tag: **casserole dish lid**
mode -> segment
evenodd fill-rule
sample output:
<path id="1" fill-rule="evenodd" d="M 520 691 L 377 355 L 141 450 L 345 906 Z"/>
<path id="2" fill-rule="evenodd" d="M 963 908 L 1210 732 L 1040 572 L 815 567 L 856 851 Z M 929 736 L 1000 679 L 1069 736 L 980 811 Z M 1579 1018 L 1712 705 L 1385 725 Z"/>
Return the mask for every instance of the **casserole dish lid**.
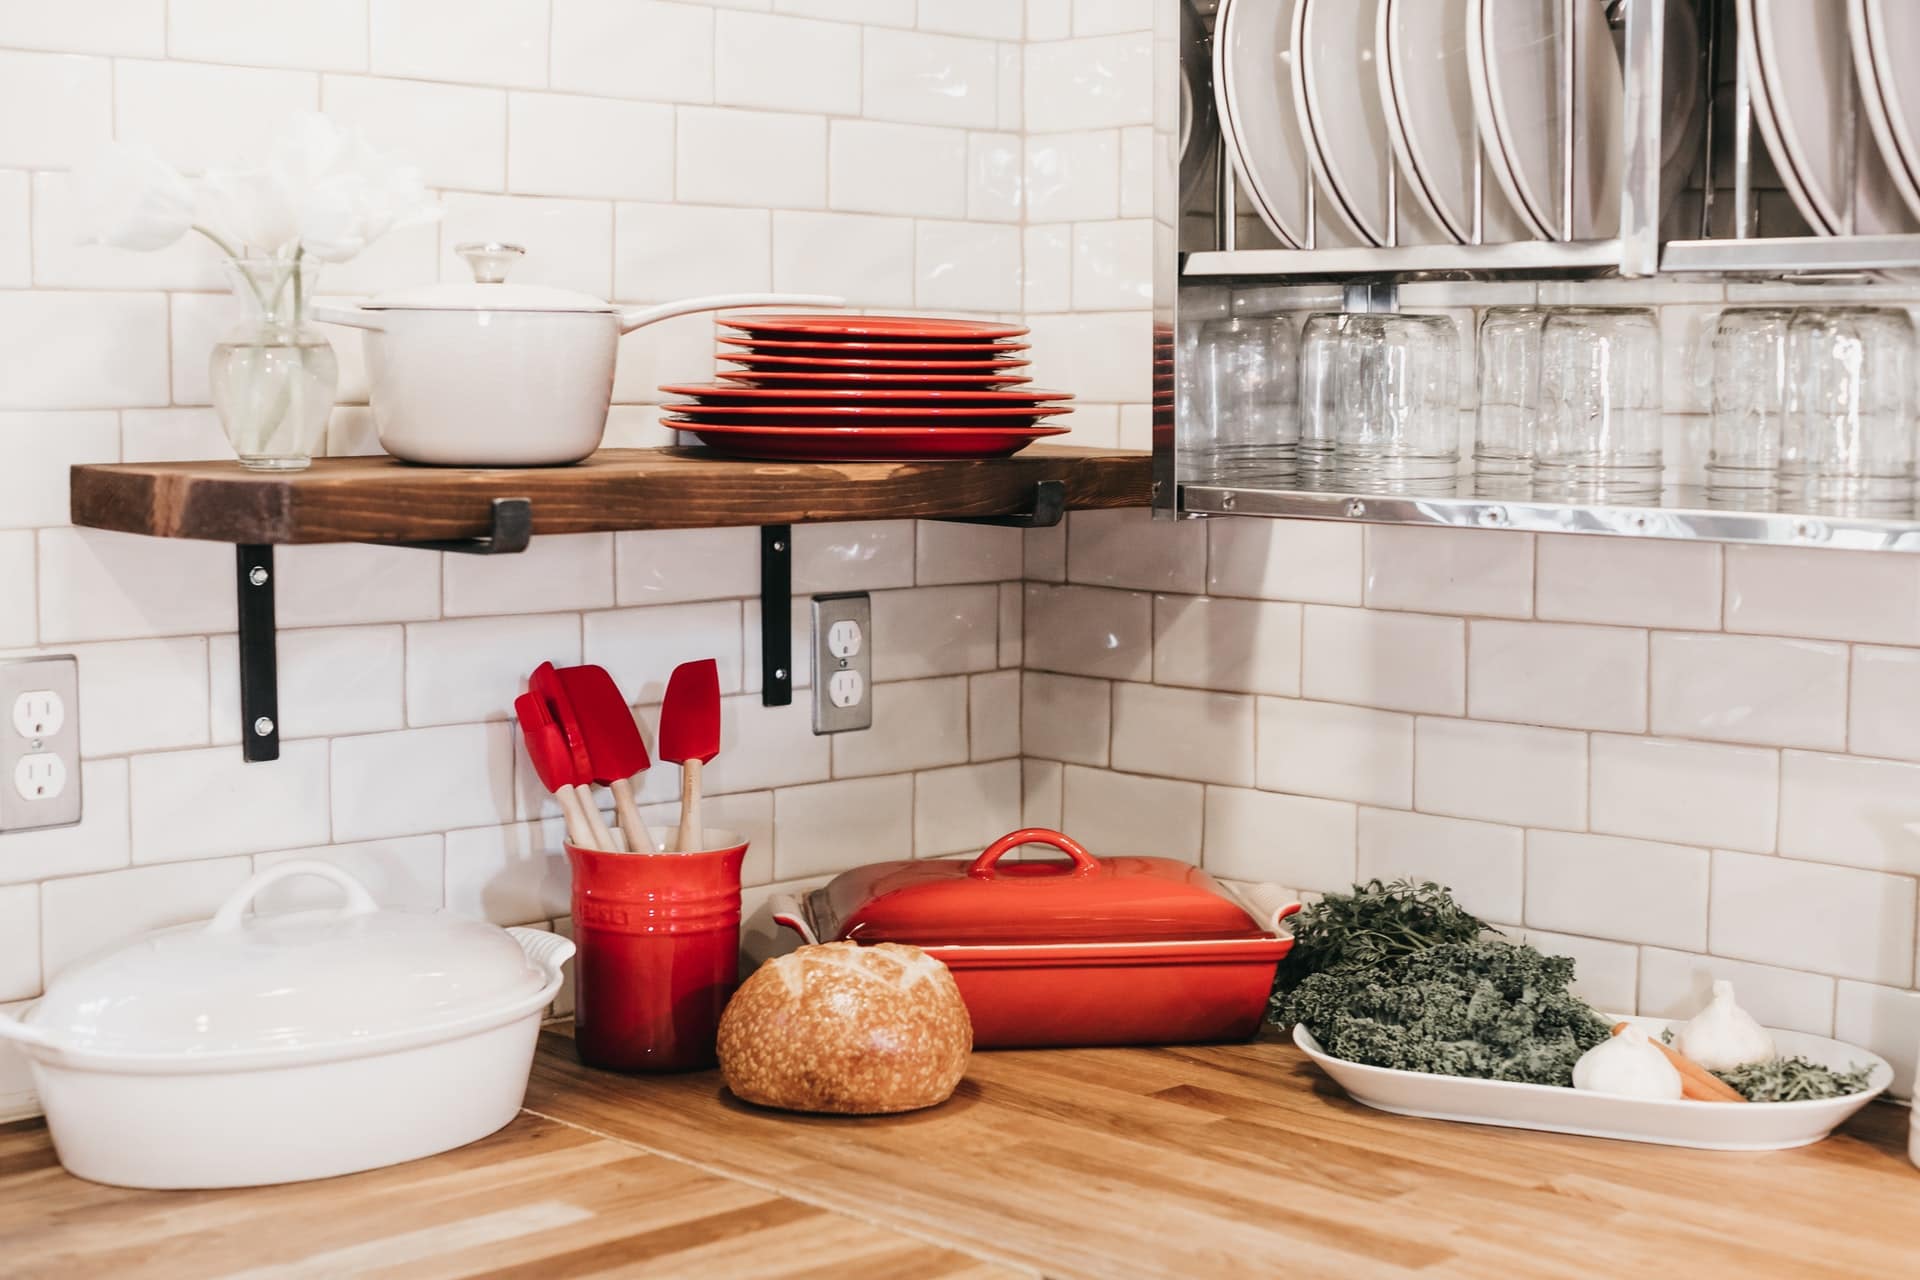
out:
<path id="1" fill-rule="evenodd" d="M 937 859 L 878 863 L 846 872 L 832 880 L 822 896 L 821 938 L 874 942 L 994 945 L 1066 942 L 1163 942 L 1227 939 L 1266 939 L 1272 936 L 1204 870 L 1176 859 L 1136 856 L 1097 858 L 1061 832 L 1031 827 L 1002 836 L 970 863 Z M 1067 857 L 1004 863 L 1003 855 L 1025 844 L 1049 844 Z"/>
<path id="2" fill-rule="evenodd" d="M 513 264 L 527 252 L 518 244 L 491 241 L 458 243 L 453 250 L 465 259 L 474 276 L 472 281 L 428 284 L 384 293 L 361 304 L 363 310 L 514 311 L 580 313 L 616 313 L 618 308 L 590 294 L 543 285 L 508 284 L 505 279 Z"/>
<path id="3" fill-rule="evenodd" d="M 547 977 L 508 932 L 480 921 L 381 909 L 358 881 L 331 864 L 297 859 L 261 871 L 235 892 L 210 921 L 160 931 L 80 962 L 60 973 L 24 1021 L 79 1049 L 136 1054 L 201 1054 L 301 1048 L 358 1041 L 394 1031 L 414 1030 L 511 1005 L 541 991 Z M 300 874 L 325 877 L 345 891 L 339 907 L 246 916 L 252 898 L 272 884 Z"/>

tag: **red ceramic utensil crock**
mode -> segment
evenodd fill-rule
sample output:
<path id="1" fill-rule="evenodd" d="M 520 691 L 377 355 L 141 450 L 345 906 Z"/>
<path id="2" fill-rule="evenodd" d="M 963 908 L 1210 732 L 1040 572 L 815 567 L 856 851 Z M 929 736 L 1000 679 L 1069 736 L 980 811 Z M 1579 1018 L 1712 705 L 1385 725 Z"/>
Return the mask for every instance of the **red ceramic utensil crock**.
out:
<path id="1" fill-rule="evenodd" d="M 719 1019 L 739 980 L 740 867 L 748 846 L 717 830 L 726 847 L 696 853 L 612 854 L 567 845 L 572 871 L 572 913 L 577 950 L 575 1036 L 581 1060 L 591 1066 L 620 1071 L 683 1071 L 713 1066 Z"/>
<path id="2" fill-rule="evenodd" d="M 676 849 L 697 849 L 704 846 L 701 812 L 701 770 L 720 750 L 720 694 L 716 659 L 708 659 L 680 664 L 670 675 L 661 711 L 657 745 L 661 758 L 683 766 L 681 819 L 675 844 Z"/>
<path id="3" fill-rule="evenodd" d="M 616 811 L 630 851 L 650 854 L 658 849 L 638 811 L 631 779 L 652 765 L 631 708 L 608 672 L 601 666 L 589 664 L 557 670 L 558 679 L 567 695 L 590 761 L 593 781 L 609 787 L 615 799 Z"/>

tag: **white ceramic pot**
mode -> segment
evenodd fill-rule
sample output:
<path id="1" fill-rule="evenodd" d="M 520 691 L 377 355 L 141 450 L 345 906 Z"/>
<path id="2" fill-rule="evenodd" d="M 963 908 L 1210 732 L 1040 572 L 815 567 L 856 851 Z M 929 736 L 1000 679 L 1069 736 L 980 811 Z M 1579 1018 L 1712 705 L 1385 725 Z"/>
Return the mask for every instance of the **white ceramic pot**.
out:
<path id="1" fill-rule="evenodd" d="M 371 405 L 380 442 L 387 452 L 406 461 L 438 465 L 491 467 L 557 465 L 579 462 L 599 447 L 610 405 L 619 335 L 649 324 L 692 312 L 754 306 L 841 306 L 841 298 L 818 295 L 734 294 L 694 298 L 648 307 L 618 307 L 583 293 L 543 286 L 506 284 L 507 269 L 524 251 L 520 246 L 489 242 L 456 245 L 475 273 L 472 283 L 431 285 L 382 295 L 356 307 L 320 306 L 313 311 L 319 320 L 363 329 L 369 375 Z"/>
<path id="2" fill-rule="evenodd" d="M 463 918 L 381 910 L 357 881 L 328 863 L 290 860 L 254 875 L 209 922 L 155 933 L 65 970 L 19 1019 L 0 1015 L 0 1038 L 16 1041 L 27 1056 L 61 1162 L 76 1176 L 107 1184 L 146 1188 L 216 1188 L 317 1179 L 415 1159 L 475 1141 L 509 1123 L 522 1103 L 542 1014 L 558 990 L 573 943 L 551 932 L 496 927 Z M 268 885 L 301 874 L 326 877 L 346 892 L 342 908 L 246 917 L 247 906 Z"/>

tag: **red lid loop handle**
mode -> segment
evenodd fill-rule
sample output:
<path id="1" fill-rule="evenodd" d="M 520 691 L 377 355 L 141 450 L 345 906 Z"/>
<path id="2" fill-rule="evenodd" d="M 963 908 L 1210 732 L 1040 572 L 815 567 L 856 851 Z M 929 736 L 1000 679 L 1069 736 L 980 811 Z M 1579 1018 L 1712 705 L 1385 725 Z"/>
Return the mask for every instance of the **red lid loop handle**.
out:
<path id="1" fill-rule="evenodd" d="M 968 874 L 973 877 L 993 878 L 995 865 L 1004 854 L 1027 844 L 1046 844 L 1066 853 L 1074 865 L 1073 874 L 1088 874 L 1098 869 L 1099 863 L 1083 846 L 1061 832 L 1043 828 L 1027 828 L 1012 832 L 993 842 L 969 867 Z"/>

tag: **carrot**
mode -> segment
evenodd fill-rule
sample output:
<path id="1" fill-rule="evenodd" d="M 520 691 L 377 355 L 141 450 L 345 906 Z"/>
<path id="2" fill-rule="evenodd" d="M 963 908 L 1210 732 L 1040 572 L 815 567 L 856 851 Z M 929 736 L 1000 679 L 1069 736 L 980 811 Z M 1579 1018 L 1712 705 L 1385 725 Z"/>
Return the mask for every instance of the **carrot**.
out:
<path id="1" fill-rule="evenodd" d="M 1688 1057 L 1653 1036 L 1649 1036 L 1649 1041 L 1664 1054 L 1680 1074 L 1684 1099 L 1715 1102 L 1747 1102 L 1746 1098 L 1737 1091 Z M 1630 1024 L 1621 1021 L 1613 1026 L 1612 1033 L 1617 1036 Z"/>

